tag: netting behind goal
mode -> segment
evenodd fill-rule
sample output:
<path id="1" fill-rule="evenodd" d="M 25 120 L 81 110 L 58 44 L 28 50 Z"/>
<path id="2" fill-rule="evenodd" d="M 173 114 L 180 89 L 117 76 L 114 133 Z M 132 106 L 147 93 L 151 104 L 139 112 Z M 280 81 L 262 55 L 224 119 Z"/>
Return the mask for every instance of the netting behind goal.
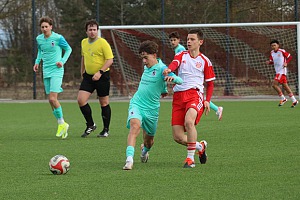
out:
<path id="1" fill-rule="evenodd" d="M 298 78 L 297 55 L 297 29 L 296 25 L 249 26 L 217 27 L 204 27 L 203 24 L 200 28 L 204 34 L 204 43 L 201 48 L 201 52 L 207 56 L 212 62 L 216 76 L 214 96 L 233 96 L 237 97 L 254 96 L 277 95 L 271 86 L 275 73 L 274 66 L 265 64 L 265 61 L 269 59 L 271 49 L 269 44 L 272 39 L 277 39 L 281 43 L 281 47 L 290 52 L 293 57 L 292 61 L 288 64 L 288 77 L 289 85 L 294 93 L 298 95 Z M 158 27 L 158 28 L 142 26 L 134 27 L 100 27 L 101 36 L 108 40 L 114 50 L 115 60 L 111 71 L 112 89 L 111 96 L 132 96 L 137 89 L 143 69 L 143 65 L 138 53 L 140 43 L 146 40 L 153 40 L 159 44 L 159 57 L 168 65 L 172 60 L 174 56 L 174 52 L 170 45 L 168 36 L 170 32 L 177 31 L 181 36 L 181 44 L 186 47 L 186 39 L 188 31 L 196 26 L 190 27 L 185 26 L 171 27 Z"/>

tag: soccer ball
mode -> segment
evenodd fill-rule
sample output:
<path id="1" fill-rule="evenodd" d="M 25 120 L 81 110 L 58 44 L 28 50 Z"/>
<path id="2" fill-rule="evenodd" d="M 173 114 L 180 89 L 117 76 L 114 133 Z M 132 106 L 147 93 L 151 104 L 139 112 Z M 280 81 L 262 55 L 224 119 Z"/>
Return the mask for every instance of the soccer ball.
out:
<path id="1" fill-rule="evenodd" d="M 55 175 L 60 175 L 65 174 L 69 171 L 70 167 L 70 164 L 69 159 L 62 155 L 57 155 L 53 157 L 52 157 L 49 162 L 49 168 L 51 172 Z"/>

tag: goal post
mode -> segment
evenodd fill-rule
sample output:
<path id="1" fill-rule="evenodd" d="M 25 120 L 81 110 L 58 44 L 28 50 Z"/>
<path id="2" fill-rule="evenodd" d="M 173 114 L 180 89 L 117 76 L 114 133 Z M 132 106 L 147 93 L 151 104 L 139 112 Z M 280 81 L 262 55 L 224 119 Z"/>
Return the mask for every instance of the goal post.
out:
<path id="1" fill-rule="evenodd" d="M 135 25 L 113 26 L 99 26 L 99 34 L 107 40 L 112 46 L 113 52 L 115 56 L 115 61 L 111 69 L 112 88 L 113 96 L 131 97 L 137 89 L 143 69 L 142 61 L 139 57 L 138 51 L 140 43 L 146 40 L 153 40 L 159 44 L 159 56 L 167 66 L 171 62 L 174 56 L 174 52 L 170 46 L 168 36 L 171 32 L 176 31 L 180 34 L 181 44 L 186 46 L 186 38 L 189 30 L 195 28 L 200 28 L 204 34 L 204 43 L 201 47 L 201 52 L 207 56 L 212 62 L 216 76 L 214 96 L 230 96 L 238 98 L 249 97 L 263 98 L 277 95 L 271 86 L 275 75 L 274 66 L 265 64 L 265 61 L 269 59 L 271 49 L 269 44 L 272 39 L 277 39 L 280 43 L 280 47 L 291 53 L 293 57 L 292 61 L 288 64 L 288 83 L 294 93 L 300 99 L 300 82 L 299 78 L 300 70 L 300 59 L 297 58 L 300 53 L 299 43 L 300 39 L 300 22 L 266 22 L 262 23 L 234 23 L 212 24 L 185 24 L 163 25 Z"/>

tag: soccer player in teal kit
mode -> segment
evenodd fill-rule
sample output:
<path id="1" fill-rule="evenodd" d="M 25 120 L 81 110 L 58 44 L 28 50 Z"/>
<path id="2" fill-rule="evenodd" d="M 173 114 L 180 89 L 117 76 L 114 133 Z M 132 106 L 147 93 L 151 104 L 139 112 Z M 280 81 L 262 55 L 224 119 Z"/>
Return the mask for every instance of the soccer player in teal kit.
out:
<path id="1" fill-rule="evenodd" d="M 58 137 L 66 138 L 68 136 L 68 132 L 69 125 L 64 121 L 62 108 L 58 100 L 58 94 L 64 90 L 61 88 L 64 72 L 64 65 L 69 57 L 72 51 L 72 49 L 68 43 L 63 36 L 52 31 L 53 20 L 48 17 L 42 17 L 39 22 L 41 28 L 42 34 L 38 35 L 36 39 L 38 48 L 38 52 L 33 69 L 36 73 L 38 70 L 40 61 L 43 60 L 43 79 L 44 83 L 45 91 L 48 96 L 49 100 L 53 113 L 56 118 L 58 122 L 58 127 L 56 135 Z M 62 50 L 66 51 L 62 57 Z"/>
<path id="2" fill-rule="evenodd" d="M 141 163 L 147 163 L 149 156 L 149 152 L 154 142 L 154 137 L 156 132 L 159 114 L 160 102 L 160 97 L 163 97 L 167 95 L 167 86 L 166 82 L 172 82 L 176 84 L 182 84 L 182 79 L 172 73 L 167 76 L 163 76 L 163 70 L 167 67 L 161 60 L 157 58 L 158 46 L 154 41 L 145 41 L 140 45 L 139 52 L 144 64 L 144 69 L 138 89 L 134 95 L 130 102 L 128 111 L 127 128 L 130 129 L 127 141 L 126 156 L 126 162 L 123 168 L 125 170 L 131 170 L 133 166 L 133 162 L 136 140 L 140 132 L 141 127 L 143 130 L 143 143 L 141 146 Z"/>

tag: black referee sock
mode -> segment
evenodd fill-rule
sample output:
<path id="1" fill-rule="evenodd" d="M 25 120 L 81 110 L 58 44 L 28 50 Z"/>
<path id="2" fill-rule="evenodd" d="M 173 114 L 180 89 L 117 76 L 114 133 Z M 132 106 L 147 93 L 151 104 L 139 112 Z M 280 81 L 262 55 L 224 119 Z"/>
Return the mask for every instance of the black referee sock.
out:
<path id="1" fill-rule="evenodd" d="M 104 128 L 105 129 L 109 130 L 109 128 L 111 117 L 111 109 L 109 103 L 107 106 L 103 107 L 101 107 L 102 112 L 102 116 Z"/>
<path id="2" fill-rule="evenodd" d="M 81 107 L 80 108 L 81 111 L 86 121 L 88 127 L 89 126 L 93 126 L 94 124 L 94 122 L 92 116 L 92 111 L 88 103 L 87 104 Z"/>

